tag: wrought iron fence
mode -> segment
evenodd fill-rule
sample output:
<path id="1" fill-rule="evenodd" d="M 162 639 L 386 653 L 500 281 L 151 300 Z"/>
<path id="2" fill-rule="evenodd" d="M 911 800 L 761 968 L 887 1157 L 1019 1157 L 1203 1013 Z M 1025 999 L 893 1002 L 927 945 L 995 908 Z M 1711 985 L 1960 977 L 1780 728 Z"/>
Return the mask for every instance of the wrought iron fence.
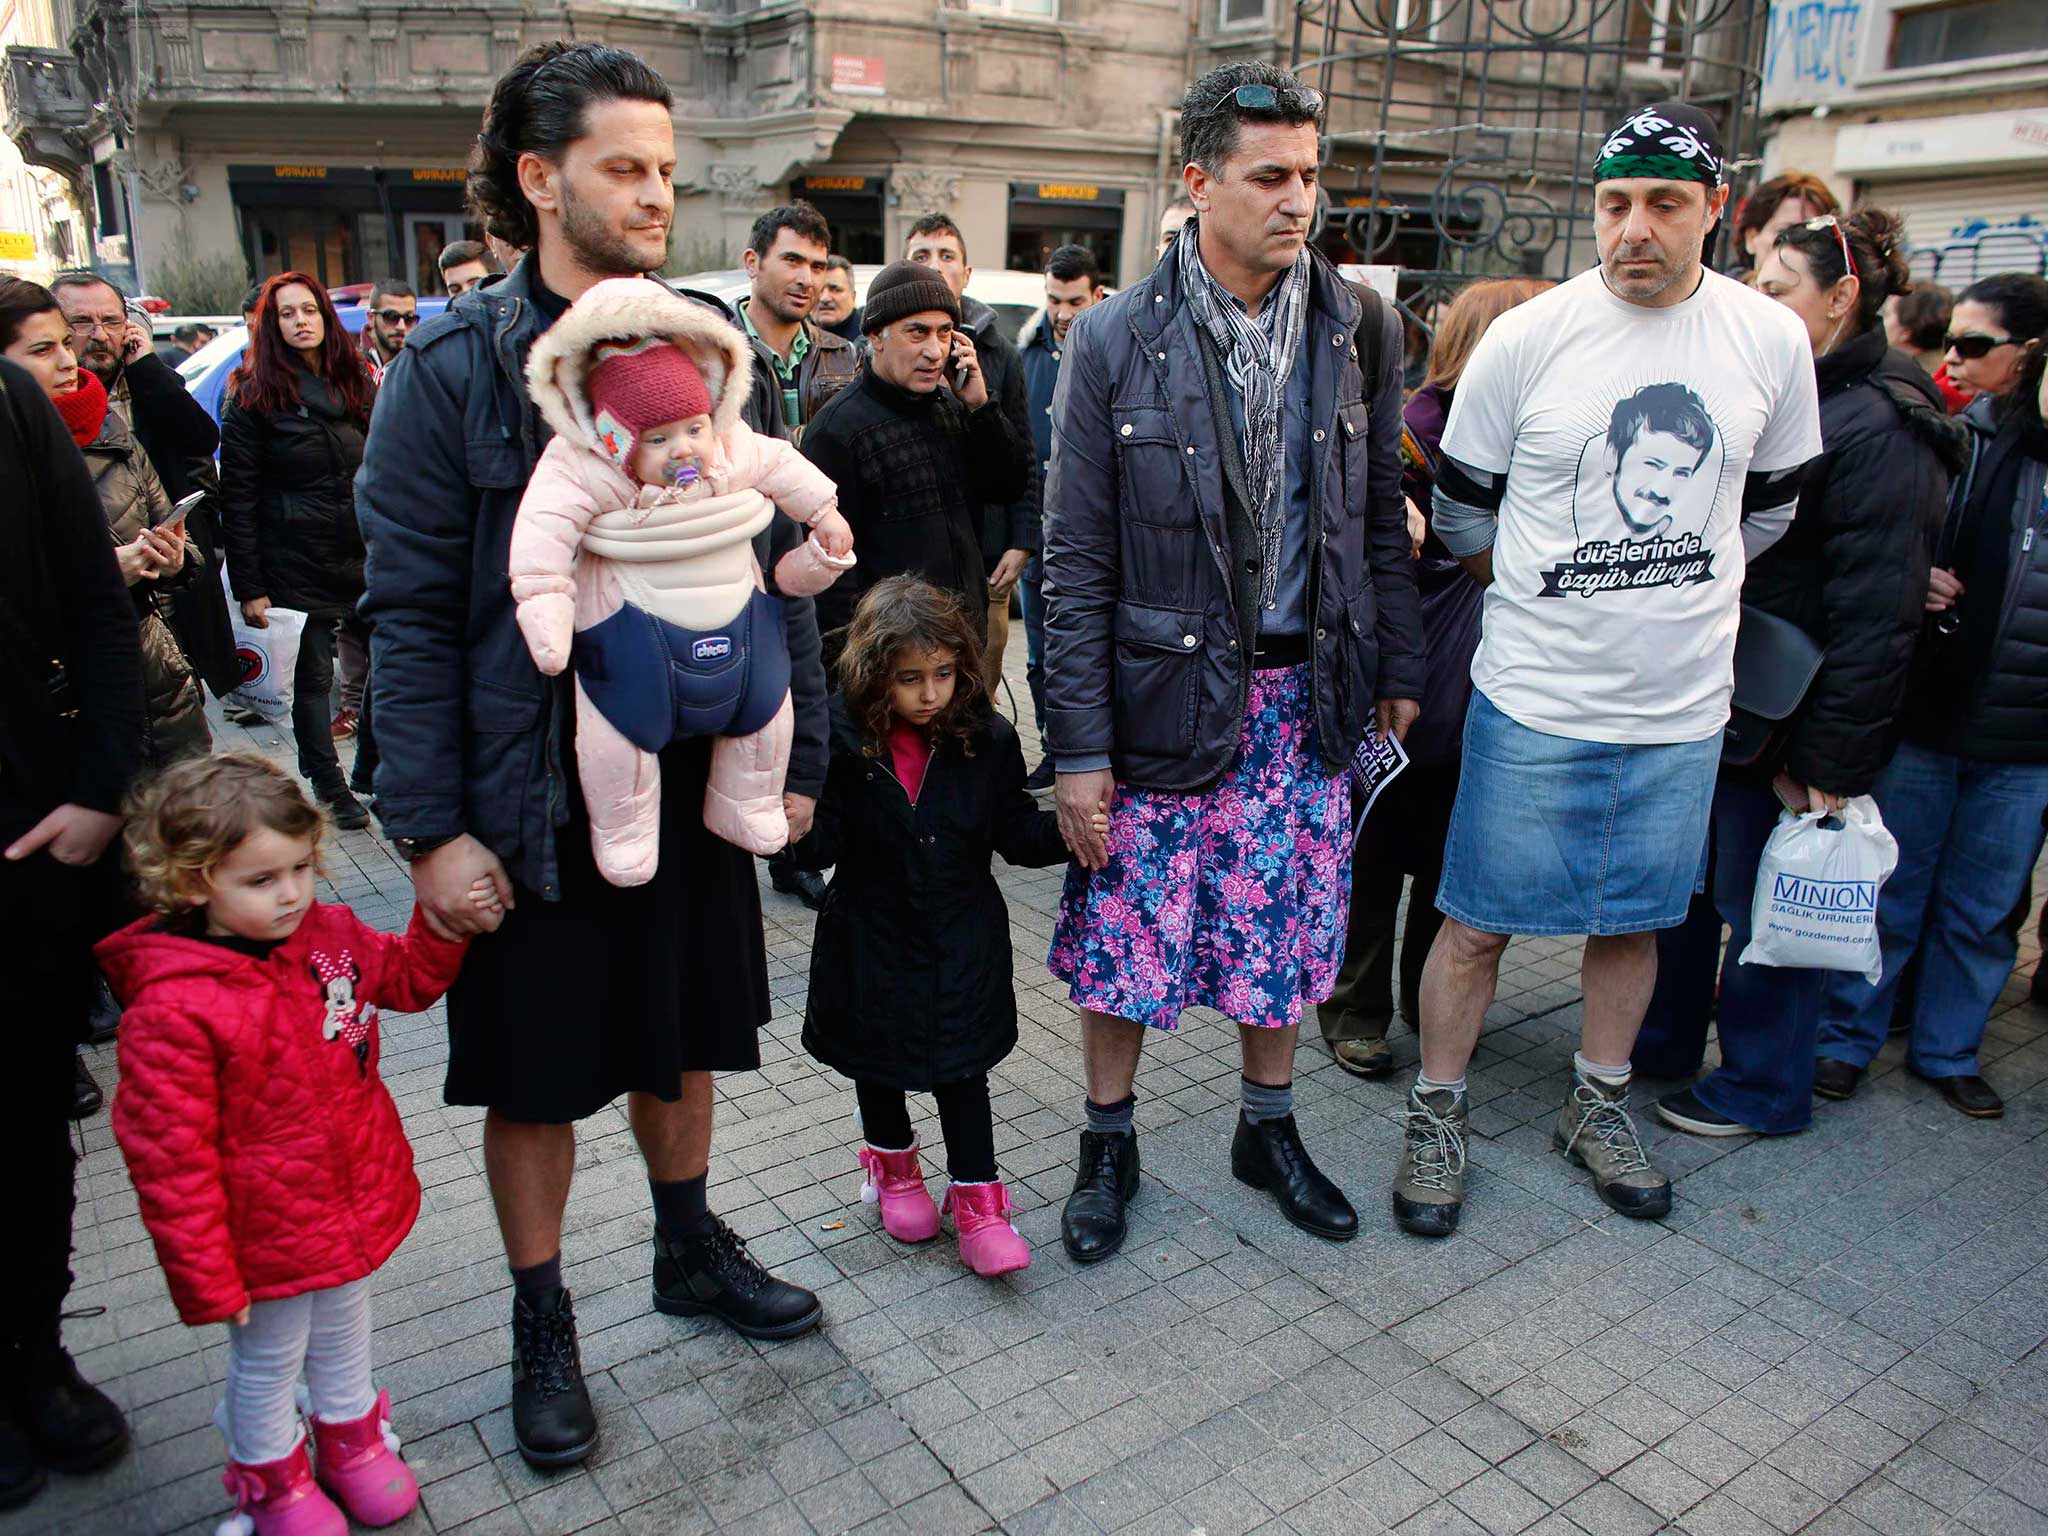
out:
<path id="1" fill-rule="evenodd" d="M 1683 98 L 1715 113 L 1737 178 L 1752 174 L 1766 0 L 1299 0 L 1295 14 L 1290 65 L 1329 99 L 1322 242 L 1342 259 L 1400 266 L 1400 304 L 1420 326 L 1436 303 L 1466 281 L 1486 275 L 1567 276 L 1595 260 L 1590 173 L 1603 133 L 1628 110 L 1649 100 Z"/>

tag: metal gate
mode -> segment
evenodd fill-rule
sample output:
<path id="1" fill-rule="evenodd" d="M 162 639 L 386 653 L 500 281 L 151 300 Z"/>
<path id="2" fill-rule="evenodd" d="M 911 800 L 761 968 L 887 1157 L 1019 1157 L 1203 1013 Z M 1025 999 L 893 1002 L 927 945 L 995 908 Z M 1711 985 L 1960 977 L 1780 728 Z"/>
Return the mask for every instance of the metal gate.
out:
<path id="1" fill-rule="evenodd" d="M 1722 128 L 1731 174 L 1739 184 L 1753 178 L 1761 43 L 1765 34 L 1766 0 L 1299 0 L 1290 51 L 1294 72 L 1328 97 L 1321 244 L 1342 259 L 1400 266 L 1399 300 L 1411 319 L 1426 322 L 1435 303 L 1465 281 L 1485 275 L 1567 276 L 1594 262 L 1591 172 L 1603 134 L 1626 110 L 1656 99 L 1685 98 L 1714 113 Z M 1709 258 L 1726 247 L 1725 219 Z"/>

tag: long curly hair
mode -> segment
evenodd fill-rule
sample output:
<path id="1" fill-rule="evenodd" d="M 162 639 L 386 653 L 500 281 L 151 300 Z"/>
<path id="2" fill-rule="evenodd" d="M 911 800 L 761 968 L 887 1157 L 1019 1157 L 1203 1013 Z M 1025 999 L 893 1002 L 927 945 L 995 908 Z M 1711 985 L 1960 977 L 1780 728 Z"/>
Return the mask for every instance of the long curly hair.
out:
<path id="1" fill-rule="evenodd" d="M 327 821 L 290 775 L 268 759 L 254 753 L 227 753 L 185 760 L 144 783 L 130 798 L 123 836 L 128 860 L 143 904 L 164 917 L 181 917 L 206 905 L 210 876 L 242 841 L 261 828 L 292 838 L 311 837 L 317 858 Z"/>
<path id="2" fill-rule="evenodd" d="M 261 287 L 252 321 L 246 360 L 231 373 L 226 389 L 241 409 L 263 415 L 295 411 L 302 405 L 297 378 L 298 369 L 309 365 L 284 339 L 277 314 L 279 290 L 294 283 L 312 292 L 323 321 L 324 337 L 309 366 L 327 385 L 335 399 L 358 427 L 366 427 L 375 398 L 375 385 L 357 343 L 345 329 L 323 284 L 303 272 L 287 271 L 268 279 Z"/>
<path id="3" fill-rule="evenodd" d="M 861 730 L 863 751 L 871 757 L 882 754 L 891 722 L 890 679 L 898 656 L 905 648 L 952 653 L 957 668 L 953 699 L 930 724 L 934 737 L 954 736 L 971 754 L 971 739 L 986 722 L 991 707 L 983 677 L 983 637 L 956 596 L 914 576 L 899 574 L 876 583 L 859 602 L 838 662 L 838 675 L 848 708 Z"/>

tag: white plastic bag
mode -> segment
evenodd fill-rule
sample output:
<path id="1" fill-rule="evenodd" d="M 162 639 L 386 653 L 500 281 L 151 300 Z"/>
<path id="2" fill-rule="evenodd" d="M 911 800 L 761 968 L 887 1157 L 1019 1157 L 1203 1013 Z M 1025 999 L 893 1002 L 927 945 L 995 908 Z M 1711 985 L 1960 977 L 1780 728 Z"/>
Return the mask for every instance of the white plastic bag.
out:
<path id="1" fill-rule="evenodd" d="M 247 624 L 229 585 L 228 605 L 242 681 L 225 700 L 229 705 L 254 711 L 275 725 L 288 721 L 292 709 L 296 666 L 307 617 L 302 611 L 273 606 L 265 613 L 266 627 L 258 629 Z M 222 584 L 228 585 L 225 570 Z"/>
<path id="2" fill-rule="evenodd" d="M 1879 892 L 1897 864 L 1898 847 L 1870 796 L 1847 799 L 1838 818 L 1821 813 L 1782 813 L 1762 852 L 1752 906 L 1752 939 L 1739 957 L 1741 963 L 1844 971 L 1859 974 L 1874 986 L 1883 976 L 1876 917 Z"/>

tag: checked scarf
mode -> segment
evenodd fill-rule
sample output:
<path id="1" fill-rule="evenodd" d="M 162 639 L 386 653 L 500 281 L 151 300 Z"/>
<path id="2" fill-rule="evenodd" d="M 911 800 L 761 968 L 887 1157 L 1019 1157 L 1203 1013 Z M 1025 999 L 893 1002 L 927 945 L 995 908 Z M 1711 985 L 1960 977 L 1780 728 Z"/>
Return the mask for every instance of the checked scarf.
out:
<path id="1" fill-rule="evenodd" d="M 1189 275 L 1183 287 L 1193 316 L 1222 352 L 1227 376 L 1243 405 L 1242 453 L 1261 541 L 1261 608 L 1270 608 L 1275 603 L 1285 517 L 1284 499 L 1278 495 L 1284 461 L 1281 390 L 1290 376 L 1304 330 L 1309 263 L 1306 246 L 1269 294 L 1256 319 L 1247 314 L 1241 302 L 1213 279 L 1200 258 L 1196 223 L 1191 220 L 1179 236 L 1181 265 Z"/>

